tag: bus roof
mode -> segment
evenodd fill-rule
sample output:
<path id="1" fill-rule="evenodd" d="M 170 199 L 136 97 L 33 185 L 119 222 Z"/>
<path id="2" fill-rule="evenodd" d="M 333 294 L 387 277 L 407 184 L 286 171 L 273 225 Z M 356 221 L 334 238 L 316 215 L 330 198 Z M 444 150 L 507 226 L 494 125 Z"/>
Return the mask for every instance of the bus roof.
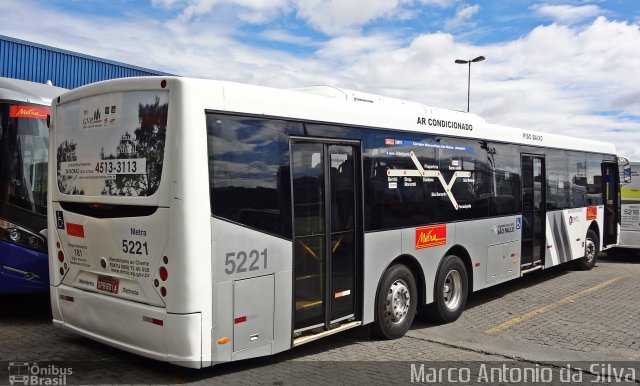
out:
<path id="1" fill-rule="evenodd" d="M 189 92 L 202 104 L 199 108 L 309 121 L 396 130 L 400 133 L 406 131 L 488 140 L 526 145 L 610 154 L 616 154 L 613 144 L 593 140 L 488 123 L 476 114 L 428 106 L 414 102 L 330 86 L 316 86 L 287 90 L 232 82 L 179 77 L 139 77 L 104 81 L 81 87 L 63 96 L 63 102 L 108 92 L 148 89 L 152 83 L 158 85 L 165 78 L 170 89 L 173 84 Z"/>
<path id="2" fill-rule="evenodd" d="M 527 145 L 551 147 L 603 153 L 615 154 L 615 148 L 612 144 L 580 138 L 566 136 L 543 132 L 487 123 L 481 116 L 471 113 L 427 106 L 414 102 L 330 86 L 313 86 L 291 90 L 319 96 L 330 97 L 343 100 L 349 103 L 363 102 L 375 105 L 375 109 L 385 109 L 396 110 L 402 107 L 427 112 L 437 120 L 455 123 L 454 119 L 473 125 L 473 131 L 477 130 L 477 134 L 468 132 L 461 135 L 484 139 L 518 143 Z M 446 127 L 449 135 L 461 136 L 460 130 L 454 128 Z M 427 127 L 435 125 L 429 125 L 429 118 L 426 118 L 427 125 L 422 124 L 426 130 L 418 130 L 423 132 L 434 133 Z M 440 124 L 437 128 L 442 128 Z"/>
<path id="3" fill-rule="evenodd" d="M 47 105 L 51 104 L 52 99 L 69 90 L 63 88 L 57 87 L 51 85 L 10 78 L 0 77 L 0 99 L 5 100 L 10 100 Z"/>

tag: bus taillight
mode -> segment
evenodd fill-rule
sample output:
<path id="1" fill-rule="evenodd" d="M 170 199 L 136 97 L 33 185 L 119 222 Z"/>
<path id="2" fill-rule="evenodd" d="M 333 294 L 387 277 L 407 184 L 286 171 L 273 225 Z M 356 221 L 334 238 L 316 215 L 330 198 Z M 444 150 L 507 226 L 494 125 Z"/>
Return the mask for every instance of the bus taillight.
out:
<path id="1" fill-rule="evenodd" d="M 166 281 L 168 277 L 168 270 L 163 266 L 164 267 L 160 267 L 159 272 L 160 279 L 163 281 Z"/>

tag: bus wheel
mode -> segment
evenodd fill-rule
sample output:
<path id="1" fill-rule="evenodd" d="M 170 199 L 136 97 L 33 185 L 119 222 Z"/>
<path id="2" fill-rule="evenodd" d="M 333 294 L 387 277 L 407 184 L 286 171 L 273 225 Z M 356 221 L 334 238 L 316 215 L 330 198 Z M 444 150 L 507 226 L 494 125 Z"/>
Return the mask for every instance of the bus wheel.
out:
<path id="1" fill-rule="evenodd" d="M 461 314 L 465 307 L 468 293 L 468 278 L 467 271 L 464 264 L 460 258 L 454 255 L 449 255 L 445 257 L 437 275 L 434 294 L 435 305 L 430 309 L 433 313 L 429 315 L 431 319 L 440 322 L 450 322 L 456 320 Z"/>
<path id="2" fill-rule="evenodd" d="M 417 288 L 413 274 L 405 265 L 397 264 L 389 268 L 385 273 L 381 282 L 376 301 L 376 320 L 375 331 L 378 336 L 387 339 L 396 339 L 404 336 L 412 324 L 416 311 L 416 307 L 418 300 Z"/>
<path id="3" fill-rule="evenodd" d="M 597 234 L 591 229 L 589 229 L 586 234 L 585 247 L 585 255 L 577 261 L 577 267 L 582 270 L 590 270 L 595 266 L 599 250 L 598 243 L 599 245 Z"/>

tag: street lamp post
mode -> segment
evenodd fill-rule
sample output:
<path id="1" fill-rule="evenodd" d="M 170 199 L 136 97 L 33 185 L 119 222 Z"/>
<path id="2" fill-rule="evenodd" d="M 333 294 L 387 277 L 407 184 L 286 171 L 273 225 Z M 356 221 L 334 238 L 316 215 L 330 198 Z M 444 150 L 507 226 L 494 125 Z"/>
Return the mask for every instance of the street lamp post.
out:
<path id="1" fill-rule="evenodd" d="M 473 63 L 480 62 L 485 60 L 485 56 L 479 56 L 475 58 L 470 60 L 465 60 L 457 59 L 456 58 L 455 63 L 460 64 L 468 64 L 469 67 L 468 72 L 468 95 L 467 112 L 469 112 L 470 96 L 470 75 L 471 63 Z"/>

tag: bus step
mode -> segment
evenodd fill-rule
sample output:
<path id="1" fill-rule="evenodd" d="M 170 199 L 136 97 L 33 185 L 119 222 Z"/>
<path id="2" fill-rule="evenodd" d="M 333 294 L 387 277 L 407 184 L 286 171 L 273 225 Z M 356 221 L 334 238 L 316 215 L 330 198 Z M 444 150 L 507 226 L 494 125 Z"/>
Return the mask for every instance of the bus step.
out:
<path id="1" fill-rule="evenodd" d="M 347 323 L 340 325 L 340 326 L 327 331 L 323 331 L 319 333 L 308 335 L 304 335 L 294 339 L 293 342 L 293 347 L 316 340 L 326 336 L 332 335 L 358 326 L 362 325 L 362 321 L 355 321 Z"/>
<path id="2" fill-rule="evenodd" d="M 536 265 L 531 268 L 524 270 L 521 271 L 521 276 L 523 276 L 528 273 L 539 270 L 543 269 L 543 265 Z"/>

